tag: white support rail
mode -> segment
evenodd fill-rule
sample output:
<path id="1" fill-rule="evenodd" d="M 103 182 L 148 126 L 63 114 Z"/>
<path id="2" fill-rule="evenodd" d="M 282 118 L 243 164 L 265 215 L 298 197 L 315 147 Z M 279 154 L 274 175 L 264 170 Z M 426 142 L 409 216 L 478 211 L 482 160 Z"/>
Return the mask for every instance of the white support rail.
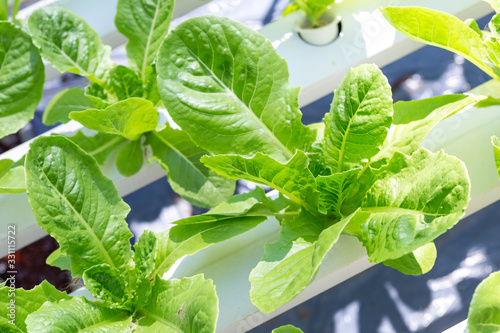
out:
<path id="1" fill-rule="evenodd" d="M 306 44 L 292 30 L 294 15 L 288 16 L 263 28 L 261 32 L 272 41 L 278 52 L 288 61 L 292 85 L 303 87 L 300 97 L 301 105 L 306 105 L 332 92 L 350 68 L 365 62 L 373 62 L 381 66 L 392 62 L 422 46 L 395 32 L 384 20 L 376 10 L 381 5 L 408 5 L 408 1 L 349 0 L 340 4 L 338 13 L 342 18 L 342 36 L 332 44 L 321 48 Z M 272 314 L 261 314 L 250 302 L 248 294 L 249 289 L 248 274 L 263 255 L 264 244 L 278 238 L 279 227 L 275 221 L 267 221 L 248 233 L 223 243 L 211 247 L 183 260 L 172 275 L 179 276 L 203 272 L 206 276 L 214 279 L 220 299 L 220 317 L 218 325 L 219 332 L 243 332 L 312 297 L 369 267 L 364 250 L 354 238 L 348 236 L 342 237 L 322 266 L 315 281 L 298 297 Z M 426 138 L 424 145 L 432 150 L 442 149 L 462 159 L 467 165 L 472 183 L 472 199 L 468 210 L 470 214 L 500 199 L 500 188 L 489 141 L 492 135 L 500 135 L 499 106 L 486 109 L 470 109 L 443 122 Z M 2 225 L 13 224 L 18 226 L 18 246 L 24 246 L 42 237 L 45 233 L 38 228 L 27 202 L 26 194 L 18 195 L 0 195 L 0 208 Z M 116 1 L 99 1 L 60 0 L 41 2 L 62 5 L 73 10 L 90 22 L 104 39 L 117 34 L 110 25 L 113 21 L 115 5 L 109 14 L 103 7 Z M 163 176 L 163 171 L 156 165 L 147 166 L 132 178 L 123 178 L 117 173 L 111 158 L 103 169 L 106 175 L 114 181 L 121 195 L 130 193 Z M 478 18 L 487 14 L 491 9 L 480 0 L 459 1 L 447 0 L 441 1 L 419 0 L 418 5 L 446 11 L 463 18 L 469 17 Z M 18 159 L 27 152 L 28 145 L 24 144 L 0 156 L 0 158 Z M 0 257 L 6 254 L 6 228 L 0 231 Z M 73 132 L 80 127 L 70 123 L 53 130 L 58 133 Z M 116 42 L 106 41 L 115 46 L 121 42 Z M 180 0 L 178 7 L 188 0 Z"/>

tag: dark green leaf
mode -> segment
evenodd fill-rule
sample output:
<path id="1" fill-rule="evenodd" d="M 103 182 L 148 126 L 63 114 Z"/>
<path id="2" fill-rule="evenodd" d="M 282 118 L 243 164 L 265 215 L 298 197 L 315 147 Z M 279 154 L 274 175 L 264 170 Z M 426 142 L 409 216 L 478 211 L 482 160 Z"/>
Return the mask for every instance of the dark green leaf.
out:
<path id="1" fill-rule="evenodd" d="M 85 21 L 68 10 L 60 7 L 54 7 L 42 7 L 31 14 L 28 20 L 28 26 L 35 42 L 41 49 L 42 56 L 51 63 L 55 68 L 62 72 L 68 71 L 80 75 L 88 77 L 91 81 L 100 83 L 104 82 L 108 71 L 113 65 L 110 58 L 111 48 L 103 45 L 96 31 L 91 28 Z"/>
<path id="2" fill-rule="evenodd" d="M 7 22 L 0 22 L 0 75 L 1 79 L 0 86 L 0 138 L 16 132 L 24 126 L 32 119 L 36 107 L 41 99 L 42 95 L 44 80 L 44 66 L 38 50 L 33 44 L 29 35 L 25 32 L 11 23 Z"/>
<path id="3" fill-rule="evenodd" d="M 26 159 L 26 170 L 28 198 L 38 224 L 59 242 L 61 250 L 71 256 L 72 273 L 79 277 L 86 269 L 99 264 L 107 264 L 114 269 L 123 270 L 130 266 L 132 253 L 129 240 L 132 236 L 125 220 L 130 208 L 120 197 L 111 180 L 104 177 L 95 160 L 69 140 L 61 136 L 40 137 L 31 143 Z"/>
<path id="4" fill-rule="evenodd" d="M 109 307 L 113 309 L 114 308 L 126 309 L 130 307 L 130 300 L 131 296 L 127 288 L 126 283 L 122 275 L 124 273 L 111 268 L 108 264 L 102 264 L 93 266 L 85 271 L 83 275 L 85 286 L 94 297 L 101 300 Z"/>
<path id="5" fill-rule="evenodd" d="M 118 101 L 127 99 L 133 97 L 143 97 L 144 93 L 143 85 L 141 80 L 133 70 L 121 65 L 114 68 L 110 71 L 110 75 L 109 80 L 107 84 L 108 89 L 115 95 Z"/>

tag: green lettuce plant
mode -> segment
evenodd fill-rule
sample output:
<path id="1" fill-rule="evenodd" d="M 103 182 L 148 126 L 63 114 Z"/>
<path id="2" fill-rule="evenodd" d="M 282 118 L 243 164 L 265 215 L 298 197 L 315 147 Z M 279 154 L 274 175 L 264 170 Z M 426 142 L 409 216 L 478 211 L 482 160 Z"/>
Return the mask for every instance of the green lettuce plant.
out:
<path id="1" fill-rule="evenodd" d="M 277 218 L 282 227 L 279 240 L 266 246 L 265 255 L 251 273 L 251 300 L 262 312 L 270 312 L 298 295 L 314 278 L 325 256 L 343 233 L 357 237 L 366 248 L 370 261 L 383 263 L 408 274 L 423 274 L 432 267 L 436 254 L 432 240 L 457 223 L 463 214 L 469 198 L 469 179 L 464 165 L 456 158 L 441 152 L 433 153 L 419 147 L 420 142 L 439 121 L 476 102 L 476 98 L 462 95 L 448 95 L 420 101 L 393 103 L 389 84 L 379 69 L 372 65 L 364 65 L 351 70 L 336 91 L 330 112 L 325 115 L 324 124 L 302 125 L 298 102 L 299 89 L 289 85 L 287 64 L 264 37 L 241 24 L 222 18 L 206 16 L 184 21 L 165 38 L 157 58 L 158 84 L 163 103 L 176 123 L 201 147 L 213 153 L 200 159 L 208 168 L 229 179 L 243 179 L 271 187 L 281 192 L 277 202 L 262 197 L 261 189 L 218 206 L 208 213 L 178 221 L 178 226 L 189 225 L 201 228 L 204 224 L 223 223 L 252 219 L 258 224 L 270 217 Z"/>
<path id="2" fill-rule="evenodd" d="M 43 58 L 60 71 L 74 73 L 88 78 L 90 84 L 84 89 L 76 87 L 63 90 L 48 105 L 43 115 L 43 122 L 48 125 L 67 122 L 72 118 L 98 133 L 90 137 L 80 131 L 69 138 L 103 164 L 111 153 L 117 152 L 116 165 L 118 171 L 125 176 L 132 176 L 142 168 L 148 145 L 152 147 L 150 161 L 159 163 L 168 173 L 167 177 L 174 191 L 187 200 L 198 206 L 208 208 L 225 201 L 234 193 L 235 182 L 223 178 L 199 163 L 199 157 L 208 153 L 192 142 L 186 132 L 172 127 L 164 120 L 159 122 L 159 111 L 163 109 L 156 83 L 156 68 L 154 61 L 161 42 L 168 32 L 174 6 L 174 0 L 118 0 L 115 22 L 118 30 L 129 39 L 127 44 L 128 66 L 117 66 L 110 58 L 111 48 L 101 42 L 97 33 L 84 20 L 65 9 L 57 7 L 44 7 L 33 12 L 27 20 L 27 27 L 32 36 L 10 22 L 0 22 L 0 30 L 9 37 L 0 40 L 0 55 L 4 51 L 6 56 L 2 58 L 2 72 L 8 78 L 0 88 L 0 137 L 16 131 L 30 120 L 41 97 L 44 80 L 44 69 L 37 45 Z M 23 182 L 22 167 L 5 160 L 4 165 L 11 164 L 4 177 L 0 167 L 0 193 L 18 193 Z M 26 70 L 20 71 L 21 66 L 26 66 Z"/>
<path id="3" fill-rule="evenodd" d="M 15 289 L 14 281 L 8 280 L 0 286 L 0 331 L 5 332 L 175 332 L 214 332 L 218 313 L 218 300 L 211 280 L 205 280 L 202 275 L 182 279 L 164 280 L 160 276 L 171 267 L 160 259 L 167 255 L 179 258 L 177 253 L 166 252 L 164 235 L 147 231 L 142 235 L 132 251 L 130 244 L 131 233 L 128 228 L 125 219 L 130 209 L 119 196 L 112 182 L 102 175 L 95 159 L 86 153 L 68 139 L 61 136 L 39 137 L 31 145 L 25 161 L 28 199 L 39 225 L 60 243 L 59 254 L 69 260 L 68 265 L 74 277 L 81 277 L 92 297 L 70 296 L 57 290 L 45 281 L 31 290 Z M 182 246 L 172 250 L 184 250 Z"/>
<path id="4" fill-rule="evenodd" d="M 420 7 L 389 7 L 381 9 L 382 13 L 395 28 L 411 38 L 424 43 L 442 48 L 463 56 L 497 81 L 500 81 L 500 2 L 496 0 L 486 0 L 496 12 L 488 24 L 489 30 L 481 30 L 476 22 L 470 19 L 463 22 L 451 14 Z M 489 332 L 496 332 L 500 330 L 500 301 L 498 297 L 500 285 L 499 272 L 492 274 L 478 286 L 471 302 L 469 310 L 467 327 L 470 333 Z M 498 92 L 498 84 L 490 84 L 490 96 L 477 104 L 477 106 L 485 106 L 496 105 L 500 103 Z M 500 140 L 494 135 L 491 140 L 493 147 L 495 162 L 500 177 Z"/>
<path id="5" fill-rule="evenodd" d="M 306 15 L 311 26 L 315 28 L 320 26 L 320 20 L 324 13 L 328 10 L 331 5 L 335 3 L 335 0 L 291 0 L 291 3 L 284 9 L 283 16 L 287 15 L 298 10 L 303 11 Z"/>

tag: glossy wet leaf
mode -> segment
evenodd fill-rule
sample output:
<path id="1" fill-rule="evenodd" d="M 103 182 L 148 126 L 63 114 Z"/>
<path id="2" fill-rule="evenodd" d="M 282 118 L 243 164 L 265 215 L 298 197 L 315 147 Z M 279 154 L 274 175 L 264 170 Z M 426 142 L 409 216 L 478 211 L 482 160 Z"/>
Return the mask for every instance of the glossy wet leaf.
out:
<path id="1" fill-rule="evenodd" d="M 132 70 L 127 67 L 121 65 L 114 68 L 110 71 L 109 79 L 107 83 L 107 87 L 114 95 L 118 101 L 127 99 L 133 97 L 143 97 L 144 93 L 143 83 L 135 71 Z"/>
<path id="2" fill-rule="evenodd" d="M 393 26 L 404 34 L 413 39 L 454 52 L 462 56 L 477 66 L 493 78 L 500 79 L 500 69 L 486 46 L 477 32 L 470 28 L 462 21 L 450 14 L 430 9 L 418 7 L 388 7 L 381 9 L 382 13 L 385 17 Z"/>
<path id="3" fill-rule="evenodd" d="M 146 75 L 147 67 L 151 65 L 155 59 L 159 48 L 164 38 L 168 33 L 174 7 L 175 0 L 118 0 L 117 13 L 115 19 L 115 23 L 118 30 L 130 40 L 126 46 L 129 66 L 135 69 L 140 73 L 140 77 L 144 80 Z"/>
<path id="4" fill-rule="evenodd" d="M 205 280 L 202 274 L 187 278 L 168 280 L 156 279 L 149 302 L 139 310 L 141 315 L 136 332 L 156 332 L 175 333 L 179 332 L 188 333 L 214 333 L 218 314 L 218 300 L 212 280 Z"/>
<path id="5" fill-rule="evenodd" d="M 132 98 L 115 103 L 103 110 L 92 109 L 78 112 L 71 112 L 70 118 L 79 122 L 86 127 L 100 132 L 120 135 L 131 141 L 138 140 L 143 133 L 154 130 L 158 123 L 158 112 L 154 107 L 151 102 L 141 98 Z"/>
<path id="6" fill-rule="evenodd" d="M 351 70 L 341 83 L 335 92 L 334 98 L 331 108 L 330 113 L 325 116 L 325 134 L 323 144 L 323 152 L 334 173 L 345 171 L 362 166 L 373 156 L 379 152 L 380 148 L 386 137 L 391 124 L 393 111 L 391 87 L 382 72 L 374 65 L 363 65 Z"/>
<path id="7" fill-rule="evenodd" d="M 12 333 L 27 332 L 26 324 L 25 321 L 28 315 L 36 311 L 47 301 L 56 302 L 62 299 L 69 299 L 70 297 L 66 293 L 59 291 L 45 280 L 39 285 L 30 290 L 26 290 L 21 288 L 15 289 L 15 296 L 8 296 L 11 292 L 10 285 L 10 280 L 8 280 L 7 285 L 0 288 L 0 331 L 7 333 Z M 14 305 L 15 313 L 14 318 L 9 316 L 10 312 L 11 300 L 15 301 Z M 14 324 L 8 322 L 13 320 Z"/>
<path id="8" fill-rule="evenodd" d="M 469 310 L 467 327 L 470 333 L 492 333 L 500 331 L 500 272 L 494 272 L 479 284 L 473 295 Z"/>
<path id="9" fill-rule="evenodd" d="M 186 131 L 195 143 L 211 152 L 219 154 L 229 154 L 252 155 L 258 152 L 268 155 L 284 163 L 292 157 L 296 149 L 306 150 L 314 139 L 314 133 L 301 124 L 301 114 L 298 107 L 298 89 L 291 86 L 288 82 L 288 69 L 285 61 L 275 51 L 270 42 L 257 32 L 241 24 L 222 17 L 204 16 L 188 20 L 180 24 L 168 35 L 160 49 L 157 63 L 158 83 L 163 102 L 175 122 Z"/>
<path id="10" fill-rule="evenodd" d="M 96 31 L 94 30 L 81 18 L 64 8 L 63 7 L 43 7 L 33 12 L 28 19 L 28 26 L 35 42 L 41 49 L 42 56 L 61 72 L 69 71 L 79 75 L 86 76 L 92 81 L 101 83 L 105 81 L 108 70 L 113 67 L 110 57 L 111 51 L 111 47 L 103 45 Z"/>
<path id="11" fill-rule="evenodd" d="M 114 269 L 124 270 L 130 265 L 132 253 L 129 240 L 132 236 L 125 220 L 130 208 L 120 197 L 112 181 L 104 176 L 94 159 L 69 140 L 61 136 L 40 137 L 31 143 L 26 159 L 26 173 L 28 197 L 32 209 L 39 226 L 56 239 L 60 245 L 61 251 L 71 256 L 71 268 L 74 276 L 81 276 L 86 269 L 99 264 L 107 264 Z"/>
<path id="12" fill-rule="evenodd" d="M 64 123 L 70 122 L 69 113 L 73 111 L 82 111 L 95 108 L 95 104 L 87 97 L 82 89 L 77 87 L 73 87 L 62 91 L 54 97 L 44 111 L 42 120 L 45 125 L 55 125 L 57 122 Z"/>
<path id="13" fill-rule="evenodd" d="M 30 36 L 25 32 L 11 23 L 7 22 L 0 22 L 0 75 L 1 79 L 0 84 L 0 138 L 16 132 L 27 124 L 33 117 L 35 109 L 41 99 L 42 95 L 44 80 L 44 66 L 38 50 L 33 44 Z"/>
<path id="14" fill-rule="evenodd" d="M 430 242 L 456 224 L 463 215 L 469 199 L 470 187 L 467 171 L 464 164 L 459 159 L 441 152 L 434 154 L 425 149 L 420 149 L 410 157 L 399 153 L 395 154 L 387 166 L 380 169 L 377 180 L 367 193 L 362 204 L 362 211 L 366 214 L 365 221 L 360 225 L 360 229 L 355 233 L 365 246 L 371 261 L 378 262 L 398 258 Z"/>
<path id="15" fill-rule="evenodd" d="M 117 155 L 116 163 L 117 169 L 122 176 L 128 177 L 132 176 L 140 171 L 144 163 L 143 152 L 140 140 L 136 140 L 128 143 L 120 148 Z"/>
<path id="16" fill-rule="evenodd" d="M 29 332 L 51 333 L 56 332 L 83 332 L 108 333 L 131 332 L 129 327 L 132 318 L 124 311 L 103 307 L 85 300 L 85 298 L 78 296 L 70 299 L 61 301 L 57 303 L 46 303 L 35 312 L 28 316 L 26 323 Z"/>
<path id="17" fill-rule="evenodd" d="M 204 156 L 201 160 L 206 166 L 223 176 L 230 179 L 242 179 L 258 183 L 275 188 L 292 200 L 312 211 L 317 211 L 319 193 L 316 189 L 316 183 L 314 178 L 308 167 L 309 160 L 303 151 L 297 151 L 288 163 L 283 164 L 264 154 L 258 153 L 252 158 L 247 158 L 237 155 L 226 155 Z"/>
<path id="18" fill-rule="evenodd" d="M 152 160 L 158 162 L 167 173 L 168 180 L 174 191 L 193 204 L 202 207 L 208 208 L 213 207 L 227 200 L 233 195 L 235 187 L 235 181 L 227 179 L 219 175 L 205 166 L 200 162 L 200 158 L 209 153 L 194 143 L 190 138 L 185 131 L 173 129 L 167 123 L 166 128 L 159 132 L 153 131 L 147 134 L 147 143 L 151 146 L 153 153 Z"/>

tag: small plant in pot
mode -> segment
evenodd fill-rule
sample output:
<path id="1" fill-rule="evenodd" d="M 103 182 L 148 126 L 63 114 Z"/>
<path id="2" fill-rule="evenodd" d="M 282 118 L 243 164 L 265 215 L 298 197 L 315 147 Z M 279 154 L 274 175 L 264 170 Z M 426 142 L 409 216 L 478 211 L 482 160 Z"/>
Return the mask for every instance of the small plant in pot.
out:
<path id="1" fill-rule="evenodd" d="M 325 45 L 330 43 L 336 39 L 339 33 L 339 19 L 331 10 L 331 5 L 335 3 L 335 0 L 291 0 L 290 4 L 283 13 L 283 16 L 299 10 L 306 15 L 299 17 L 295 23 L 294 28 L 302 39 L 307 42 L 314 45 Z"/>

